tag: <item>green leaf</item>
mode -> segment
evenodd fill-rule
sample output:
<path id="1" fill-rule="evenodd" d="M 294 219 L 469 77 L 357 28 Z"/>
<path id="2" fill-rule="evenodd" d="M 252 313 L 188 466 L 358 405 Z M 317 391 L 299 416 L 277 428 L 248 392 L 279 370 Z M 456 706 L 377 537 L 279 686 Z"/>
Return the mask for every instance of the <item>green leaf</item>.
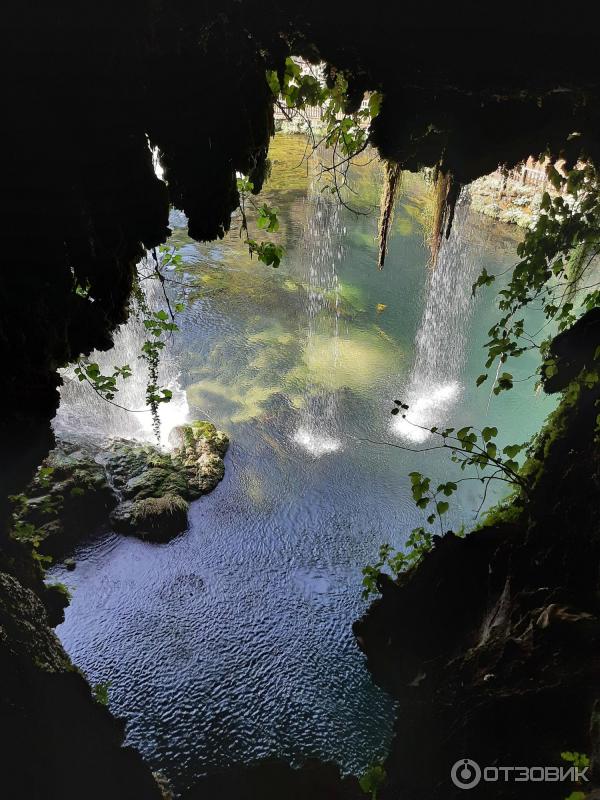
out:
<path id="1" fill-rule="evenodd" d="M 378 115 L 380 110 L 382 97 L 380 93 L 374 91 L 369 98 L 368 105 L 369 113 L 372 118 Z"/>
<path id="2" fill-rule="evenodd" d="M 498 432 L 497 427 L 484 427 L 482 433 L 482 437 L 484 442 L 488 442 L 492 438 L 497 436 Z"/>
<path id="3" fill-rule="evenodd" d="M 476 381 L 476 386 L 479 387 L 483 382 L 487 380 L 489 374 L 485 373 L 480 375 L 479 375 Z"/>
<path id="4" fill-rule="evenodd" d="M 436 508 L 438 515 L 442 515 L 446 513 L 449 507 L 449 503 L 448 503 L 444 501 L 441 501 L 437 503 Z"/>
<path id="5" fill-rule="evenodd" d="M 519 453 L 521 452 L 524 446 L 520 445 L 512 444 L 514 445 L 509 445 L 503 448 L 502 452 L 512 459 Z"/>
<path id="6" fill-rule="evenodd" d="M 359 784 L 362 791 L 371 797 L 371 800 L 376 800 L 378 791 L 384 784 L 387 776 L 384 768 L 382 764 L 372 764 L 359 779 Z"/>
<path id="7" fill-rule="evenodd" d="M 495 280 L 495 276 L 489 274 L 485 268 L 484 268 L 473 285 L 472 286 L 472 295 L 474 296 L 478 288 L 485 286 L 491 285 Z"/>

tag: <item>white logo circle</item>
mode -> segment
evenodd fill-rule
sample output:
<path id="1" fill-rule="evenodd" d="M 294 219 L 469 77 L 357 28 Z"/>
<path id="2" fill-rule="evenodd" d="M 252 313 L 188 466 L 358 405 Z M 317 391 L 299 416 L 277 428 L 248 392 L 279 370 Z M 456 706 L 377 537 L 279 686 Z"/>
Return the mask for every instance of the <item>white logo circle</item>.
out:
<path id="1" fill-rule="evenodd" d="M 470 759 L 461 759 L 453 765 L 451 772 L 451 779 L 455 786 L 462 789 L 471 789 L 478 785 L 481 779 L 481 769 L 477 763 Z"/>

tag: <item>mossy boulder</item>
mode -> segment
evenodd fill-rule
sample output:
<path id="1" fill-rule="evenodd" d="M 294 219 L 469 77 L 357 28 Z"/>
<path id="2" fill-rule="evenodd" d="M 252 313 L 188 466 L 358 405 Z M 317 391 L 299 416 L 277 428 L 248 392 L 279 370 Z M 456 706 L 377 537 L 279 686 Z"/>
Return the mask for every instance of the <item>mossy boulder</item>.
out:
<path id="1" fill-rule="evenodd" d="M 132 533 L 142 538 L 154 541 L 165 541 L 184 530 L 187 526 L 188 502 L 178 494 L 167 494 L 161 497 L 148 497 L 134 501 L 125 499 L 111 514 L 111 521 L 116 531 L 123 533 Z"/>
<path id="2" fill-rule="evenodd" d="M 168 438 L 173 448 L 173 462 L 183 468 L 187 476 L 189 496 L 193 498 L 212 491 L 224 476 L 224 458 L 229 445 L 229 440 L 226 434 L 219 430 L 210 422 L 198 421 L 191 424 L 175 427 Z"/>
<path id="3" fill-rule="evenodd" d="M 65 552 L 85 533 L 104 519 L 116 501 L 104 468 L 97 458 L 97 451 L 90 447 L 62 441 L 44 460 L 24 493 L 15 497 L 13 510 L 15 519 L 14 534 L 17 539 L 35 544 L 41 553 L 55 557 Z"/>
<path id="4" fill-rule="evenodd" d="M 224 458 L 229 442 L 228 437 L 209 422 L 197 421 L 174 429 L 171 436 L 172 452 L 166 452 L 153 445 L 137 443 L 126 440 L 114 440 L 108 448 L 62 442 L 45 459 L 25 493 L 14 498 L 14 537 L 33 546 L 43 554 L 55 557 L 65 554 L 80 537 L 108 518 L 116 531 L 155 541 L 164 541 L 187 528 L 188 501 L 211 491 L 224 476 Z"/>
<path id="5" fill-rule="evenodd" d="M 140 499 L 170 495 L 177 495 L 186 496 L 188 492 L 188 485 L 187 476 L 172 462 L 168 468 L 160 467 L 152 467 L 129 480 L 123 488 L 123 497 Z"/>
<path id="6" fill-rule="evenodd" d="M 197 421 L 174 429 L 170 437 L 172 453 L 164 453 L 154 446 L 117 442 L 105 462 L 107 471 L 122 500 L 110 515 L 111 523 L 118 532 L 132 534 L 154 541 L 164 541 L 187 528 L 188 501 L 211 491 L 224 476 L 224 458 L 229 442 L 228 437 L 209 422 Z"/>

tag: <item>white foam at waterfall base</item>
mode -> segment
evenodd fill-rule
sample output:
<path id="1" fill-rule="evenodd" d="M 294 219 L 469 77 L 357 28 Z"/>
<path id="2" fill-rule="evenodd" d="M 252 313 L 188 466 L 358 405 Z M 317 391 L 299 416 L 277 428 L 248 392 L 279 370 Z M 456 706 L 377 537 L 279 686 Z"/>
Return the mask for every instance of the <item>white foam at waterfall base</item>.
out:
<path id="1" fill-rule="evenodd" d="M 452 418 L 452 410 L 460 394 L 460 383 L 466 356 L 469 329 L 473 310 L 472 284 L 481 265 L 480 248 L 470 240 L 469 205 L 468 193 L 462 190 L 457 204 L 450 238 L 442 240 L 436 261 L 427 278 L 425 303 L 421 320 L 415 339 L 415 352 L 414 363 L 405 389 L 399 395 L 409 407 L 404 420 L 399 413 L 392 424 L 392 432 L 408 442 L 422 443 L 432 436 L 428 428 L 445 426 Z"/>
<path id="2" fill-rule="evenodd" d="M 402 412 L 405 416 L 397 415 L 392 424 L 392 431 L 405 440 L 416 443 L 421 443 L 427 440 L 432 435 L 429 429 L 435 426 L 440 427 L 447 417 L 449 407 L 455 402 L 461 386 L 456 381 L 425 390 L 413 399 L 409 398 L 407 402 L 408 410 Z"/>
<path id="3" fill-rule="evenodd" d="M 341 449 L 342 445 L 341 441 L 324 433 L 321 433 L 304 428 L 299 428 L 292 437 L 294 442 L 315 457 L 320 457 L 328 453 L 332 453 Z"/>

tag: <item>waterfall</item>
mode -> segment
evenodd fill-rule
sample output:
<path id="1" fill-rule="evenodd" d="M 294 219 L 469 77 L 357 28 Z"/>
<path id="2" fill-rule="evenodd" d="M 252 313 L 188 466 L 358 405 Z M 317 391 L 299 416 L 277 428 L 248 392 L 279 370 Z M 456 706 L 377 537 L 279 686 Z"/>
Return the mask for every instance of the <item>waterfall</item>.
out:
<path id="1" fill-rule="evenodd" d="M 341 222 L 340 204 L 320 191 L 317 180 L 313 178 L 307 200 L 309 206 L 303 239 L 302 267 L 307 287 L 307 331 L 305 351 L 305 360 L 310 364 L 328 364 L 334 372 L 337 366 L 339 354 L 340 287 L 336 266 L 344 257 L 343 238 L 345 231 Z M 337 400 L 335 390 L 322 385 L 310 372 L 306 387 L 306 401 L 301 413 L 300 425 L 293 437 L 294 441 L 315 457 L 339 450 L 342 444 L 337 435 Z"/>
<path id="2" fill-rule="evenodd" d="M 98 364 L 103 374 L 111 374 L 115 366 L 130 365 L 133 374 L 125 380 L 117 379 L 118 390 L 113 401 L 128 410 L 113 405 L 98 395 L 88 383 L 79 381 L 72 366 L 60 371 L 63 383 L 60 389 L 60 405 L 53 423 L 54 433 L 63 438 L 84 436 L 101 439 L 115 437 L 155 442 L 151 415 L 145 400 L 147 373 L 145 362 L 139 359 L 141 348 L 148 335 L 142 321 L 132 314 L 127 322 L 119 327 L 115 335 L 113 348 L 106 352 L 93 351 L 87 360 Z M 171 402 L 158 405 L 161 424 L 161 444 L 166 445 L 169 432 L 173 427 L 186 421 L 189 412 L 186 396 L 178 382 L 178 369 L 171 340 L 167 340 L 165 347 L 162 351 L 159 372 L 159 385 L 173 391 Z M 149 309 L 157 310 L 165 305 L 161 287 L 157 280 L 144 280 L 143 287 Z"/>
<path id="3" fill-rule="evenodd" d="M 406 420 L 398 415 L 392 424 L 393 431 L 402 438 L 414 442 L 424 442 L 431 434 L 427 431 L 410 424 L 412 423 L 428 428 L 441 425 L 447 421 L 451 408 L 457 400 L 462 389 L 460 380 L 465 358 L 470 319 L 472 311 L 472 284 L 480 265 L 477 250 L 471 246 L 467 236 L 469 209 L 468 190 L 463 189 L 457 202 L 452 230 L 449 238 L 442 241 L 436 260 L 428 277 L 425 306 L 415 343 L 415 358 L 403 399 L 409 406 Z"/>

